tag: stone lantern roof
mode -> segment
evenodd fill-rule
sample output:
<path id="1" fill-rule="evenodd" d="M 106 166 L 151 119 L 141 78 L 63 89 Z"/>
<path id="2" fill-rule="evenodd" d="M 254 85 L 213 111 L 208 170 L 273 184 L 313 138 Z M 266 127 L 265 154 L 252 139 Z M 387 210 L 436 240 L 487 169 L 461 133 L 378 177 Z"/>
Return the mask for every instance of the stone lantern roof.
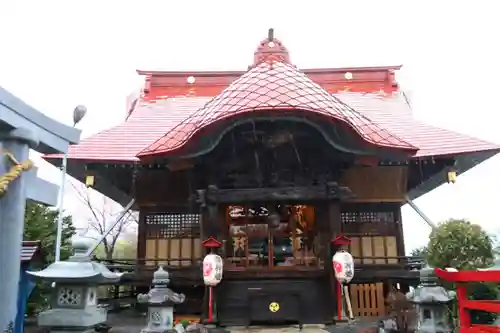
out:
<path id="1" fill-rule="evenodd" d="M 153 277 L 152 284 L 156 286 L 159 285 L 163 285 L 167 286 L 170 282 L 170 275 L 168 271 L 164 270 L 162 266 L 160 266 L 157 271 L 154 272 Z"/>
<path id="2" fill-rule="evenodd" d="M 456 295 L 454 291 L 448 291 L 444 288 L 437 284 L 437 276 L 436 276 L 433 268 L 426 266 L 420 270 L 420 280 L 421 284 L 416 288 L 406 294 L 407 299 L 412 303 L 421 304 L 445 304 L 451 302 Z"/>
<path id="3" fill-rule="evenodd" d="M 184 302 L 187 297 L 183 294 L 179 294 L 172 291 L 168 286 L 170 282 L 170 275 L 168 271 L 164 270 L 162 266 L 160 266 L 157 271 L 154 272 L 152 281 L 153 287 L 147 294 L 140 294 L 136 297 L 140 303 L 148 303 L 151 305 L 179 304 Z"/>
<path id="4" fill-rule="evenodd" d="M 88 283 L 98 284 L 105 283 L 112 283 L 120 281 L 121 274 L 114 273 L 107 269 L 103 264 L 91 261 L 91 258 L 86 254 L 91 245 L 86 242 L 86 240 L 74 240 L 72 246 L 74 250 L 74 255 L 70 257 L 67 261 L 62 261 L 53 263 L 43 270 L 35 272 L 27 272 L 33 279 L 46 282 L 59 282 L 75 284 Z"/>

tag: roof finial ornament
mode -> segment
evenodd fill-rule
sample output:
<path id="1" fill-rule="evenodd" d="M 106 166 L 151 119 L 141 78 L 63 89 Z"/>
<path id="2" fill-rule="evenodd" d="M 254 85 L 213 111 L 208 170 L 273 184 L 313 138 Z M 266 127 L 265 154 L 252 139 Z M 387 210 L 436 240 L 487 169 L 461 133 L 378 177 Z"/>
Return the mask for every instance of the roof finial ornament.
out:
<path id="1" fill-rule="evenodd" d="M 269 42 L 273 42 L 274 40 L 274 29 L 272 28 L 271 27 L 268 31 L 268 40 Z"/>
<path id="2" fill-rule="evenodd" d="M 290 64 L 290 60 L 288 52 L 286 48 L 282 44 L 279 40 L 275 39 L 274 34 L 274 29 L 270 27 L 267 38 L 262 41 L 254 54 L 254 64 L 250 68 L 254 67 L 264 62 L 271 64 L 276 61 L 279 62 Z"/>

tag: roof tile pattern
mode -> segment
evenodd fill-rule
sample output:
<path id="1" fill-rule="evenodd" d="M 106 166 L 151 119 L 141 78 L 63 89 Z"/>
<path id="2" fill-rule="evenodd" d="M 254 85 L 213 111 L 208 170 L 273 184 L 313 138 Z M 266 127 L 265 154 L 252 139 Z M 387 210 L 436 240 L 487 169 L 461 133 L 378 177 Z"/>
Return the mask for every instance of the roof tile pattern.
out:
<path id="1" fill-rule="evenodd" d="M 314 112 L 340 121 L 351 127 L 366 141 L 377 146 L 403 149 L 415 153 L 419 148 L 393 134 L 390 130 L 378 125 L 349 105 L 327 92 L 294 66 L 273 57 L 256 65 L 203 107 L 187 117 L 173 128 L 164 131 L 165 135 L 142 151 L 138 156 L 166 154 L 182 147 L 201 129 L 221 120 L 241 114 L 255 111 L 282 110 L 286 111 L 293 110 L 308 112 Z"/>
<path id="2" fill-rule="evenodd" d="M 77 145 L 70 146 L 68 156 L 73 159 L 105 161 L 109 162 L 114 161 L 133 162 L 138 161 L 136 155 L 146 147 L 153 143 L 177 125 L 185 118 L 204 105 L 210 98 L 193 97 L 189 98 L 176 98 L 138 103 L 135 108 L 126 121 L 112 128 L 105 130 L 83 140 Z M 58 157 L 63 155 L 49 155 L 48 158 Z"/>
<path id="3" fill-rule="evenodd" d="M 165 133 L 173 129 L 186 118 L 194 114 L 208 102 L 211 98 L 192 97 L 139 103 L 134 110 L 127 121 L 115 127 L 92 136 L 83 140 L 77 145 L 70 146 L 68 158 L 92 161 L 100 161 L 133 162 L 138 161 L 136 155 L 153 143 L 163 137 Z M 411 108 L 401 94 L 385 95 L 343 92 L 334 95 L 337 99 L 350 106 L 379 126 L 387 129 L 402 139 L 419 148 L 415 157 L 450 155 L 487 150 L 500 149 L 499 145 L 458 133 L 433 126 L 417 120 L 413 117 Z M 46 159 L 62 158 L 62 155 L 47 155 Z"/>
<path id="4" fill-rule="evenodd" d="M 415 157 L 419 157 L 445 155 L 450 155 L 487 150 L 496 150 L 500 149 L 499 145 L 459 133 L 434 126 L 415 119 L 410 106 L 403 95 L 399 93 L 386 96 L 370 93 L 364 94 L 362 93 L 342 93 L 337 95 L 343 102 L 351 106 L 380 126 L 385 128 L 402 139 L 420 148 Z"/>

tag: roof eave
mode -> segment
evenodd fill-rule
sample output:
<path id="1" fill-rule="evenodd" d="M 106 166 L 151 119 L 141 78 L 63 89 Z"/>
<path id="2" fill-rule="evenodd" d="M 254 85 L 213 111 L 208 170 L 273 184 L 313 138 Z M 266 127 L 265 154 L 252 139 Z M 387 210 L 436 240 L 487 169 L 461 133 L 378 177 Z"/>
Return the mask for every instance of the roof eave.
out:
<path id="1" fill-rule="evenodd" d="M 162 76 L 177 77 L 183 77 L 193 75 L 201 77 L 233 76 L 238 77 L 246 73 L 248 71 L 178 71 L 156 70 L 143 70 L 137 69 L 136 71 L 138 75 Z M 355 67 L 324 68 L 300 69 L 300 71 L 306 74 L 335 73 L 333 72 L 375 72 L 400 70 L 403 65 L 395 65 L 391 66 L 377 66 Z"/>
<path id="2" fill-rule="evenodd" d="M 109 198 L 123 206 L 127 205 L 132 198 L 129 194 L 125 193 L 109 182 L 97 172 L 97 179 L 94 186 L 91 188 L 93 189 Z M 88 173 L 86 170 L 86 164 L 94 162 L 95 163 L 101 163 L 104 161 L 94 160 L 81 160 L 70 159 L 68 162 L 67 173 L 78 181 L 83 184 Z M 46 161 L 59 168 L 61 164 L 61 158 L 50 158 Z M 126 163 L 122 161 L 123 164 L 130 164 L 131 162 Z"/>
<path id="3" fill-rule="evenodd" d="M 81 158 L 73 157 L 69 153 L 68 159 L 73 163 L 77 163 L 83 165 L 94 163 L 122 164 L 135 164 L 139 163 L 139 159 L 135 157 L 130 157 L 129 159 L 109 158 L 87 158 L 83 157 Z M 59 165 L 63 158 L 63 154 L 47 154 L 40 157 L 55 166 Z"/>
<path id="4" fill-rule="evenodd" d="M 492 149 L 474 152 L 471 152 L 455 155 L 457 174 L 462 174 L 479 164 L 494 156 L 500 152 L 500 147 L 492 148 Z M 444 184 L 446 181 L 446 174 L 448 170 L 444 169 L 439 172 L 408 192 L 408 196 L 412 201 Z"/>

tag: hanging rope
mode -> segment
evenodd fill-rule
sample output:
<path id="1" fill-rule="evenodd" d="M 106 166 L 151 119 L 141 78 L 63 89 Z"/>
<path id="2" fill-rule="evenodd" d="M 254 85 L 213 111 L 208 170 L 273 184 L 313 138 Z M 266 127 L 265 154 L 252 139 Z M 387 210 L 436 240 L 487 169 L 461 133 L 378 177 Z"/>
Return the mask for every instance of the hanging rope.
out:
<path id="1" fill-rule="evenodd" d="M 29 159 L 21 163 L 17 161 L 13 154 L 8 151 L 4 149 L 0 149 L 0 150 L 5 156 L 13 165 L 8 172 L 0 176 L 0 197 L 2 197 L 6 192 L 10 183 L 17 178 L 24 172 L 30 170 L 34 166 L 33 162 Z"/>

